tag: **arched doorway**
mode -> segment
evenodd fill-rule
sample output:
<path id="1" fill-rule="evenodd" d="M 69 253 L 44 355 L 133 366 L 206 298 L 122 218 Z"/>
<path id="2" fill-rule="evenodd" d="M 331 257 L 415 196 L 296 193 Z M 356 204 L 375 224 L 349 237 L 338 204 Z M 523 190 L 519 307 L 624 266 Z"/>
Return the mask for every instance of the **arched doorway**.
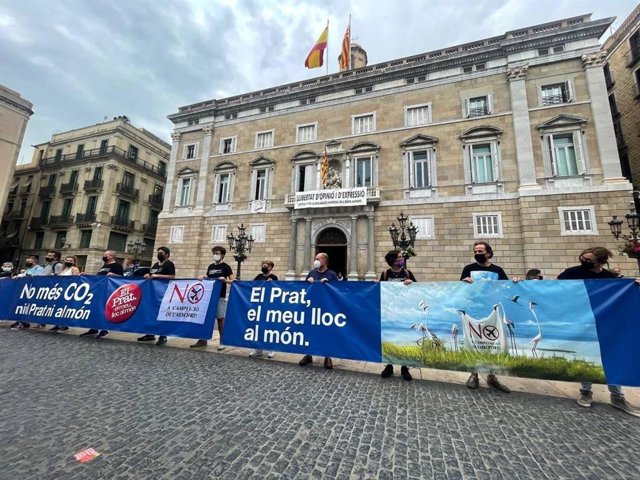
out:
<path id="1" fill-rule="evenodd" d="M 323 230 L 318 236 L 316 242 L 316 253 L 326 253 L 329 257 L 329 268 L 339 274 L 340 272 L 345 279 L 347 276 L 347 237 L 340 229 L 333 227 Z"/>

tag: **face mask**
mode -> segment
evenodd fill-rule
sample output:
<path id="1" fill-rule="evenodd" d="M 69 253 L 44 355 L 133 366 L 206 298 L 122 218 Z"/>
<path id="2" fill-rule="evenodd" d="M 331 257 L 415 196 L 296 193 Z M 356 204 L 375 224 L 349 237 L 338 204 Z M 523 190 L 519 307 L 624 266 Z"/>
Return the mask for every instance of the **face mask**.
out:
<path id="1" fill-rule="evenodd" d="M 73 262 L 65 262 L 64 265 L 68 268 L 72 267 L 73 266 Z"/>
<path id="2" fill-rule="evenodd" d="M 474 257 L 475 261 L 481 264 L 485 262 L 487 258 L 486 259 L 486 254 L 475 254 Z"/>
<path id="3" fill-rule="evenodd" d="M 45 260 L 49 263 L 53 261 L 53 258 L 51 257 L 45 257 Z"/>
<path id="4" fill-rule="evenodd" d="M 33 263 L 31 262 L 27 262 L 26 261 L 25 265 L 28 269 L 29 268 L 33 266 Z"/>
<path id="5" fill-rule="evenodd" d="M 400 258 L 395 260 L 395 266 L 400 267 L 398 268 L 402 268 L 405 266 L 405 262 L 404 258 Z"/>
<path id="6" fill-rule="evenodd" d="M 586 270 L 590 270 L 594 268 L 595 266 L 595 262 L 586 260 L 585 259 L 581 259 L 580 261 L 582 268 L 584 268 Z"/>
<path id="7" fill-rule="evenodd" d="M 269 270 L 269 267 L 267 266 L 262 266 L 261 270 L 263 274 L 267 274 Z"/>
<path id="8" fill-rule="evenodd" d="M 318 260 L 315 260 L 313 263 L 313 269 L 317 269 L 320 268 L 321 264 L 322 263 Z"/>
<path id="9" fill-rule="evenodd" d="M 2 268 L 3 272 L 11 272 L 12 268 L 10 267 L 4 267 Z"/>
<path id="10" fill-rule="evenodd" d="M 158 260 L 162 262 L 163 261 L 165 260 L 166 256 L 163 254 L 158 254 L 157 257 Z"/>
<path id="11" fill-rule="evenodd" d="M 107 256 L 103 256 L 102 258 L 103 262 L 107 263 L 106 262 L 108 261 L 108 257 Z"/>
<path id="12" fill-rule="evenodd" d="M 214 254 L 213 257 L 213 261 L 215 262 L 219 262 L 221 259 L 221 255 L 217 254 Z"/>

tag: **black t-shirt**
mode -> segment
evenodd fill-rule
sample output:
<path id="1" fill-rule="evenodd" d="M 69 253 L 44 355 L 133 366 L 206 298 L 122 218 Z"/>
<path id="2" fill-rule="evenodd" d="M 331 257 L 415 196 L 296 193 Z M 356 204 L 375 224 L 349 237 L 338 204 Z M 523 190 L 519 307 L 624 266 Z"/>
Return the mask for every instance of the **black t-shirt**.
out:
<path id="1" fill-rule="evenodd" d="M 104 264 L 96 274 L 97 275 L 107 275 L 108 273 L 112 273 L 118 275 L 123 275 L 124 271 L 122 265 L 116 262 L 115 262 L 108 264 Z"/>
<path id="2" fill-rule="evenodd" d="M 173 275 L 175 275 L 175 267 L 174 263 L 167 259 L 162 265 L 158 261 L 150 268 L 149 274 Z"/>
<path id="3" fill-rule="evenodd" d="M 597 272 L 583 268 L 582 266 L 575 266 L 566 269 L 558 275 L 558 279 L 574 280 L 589 279 L 607 279 L 618 278 L 617 275 L 609 271 L 610 270 L 603 269 L 599 272 Z"/>
<path id="4" fill-rule="evenodd" d="M 385 281 L 404 282 L 407 278 L 413 281 L 413 282 L 417 282 L 416 278 L 411 271 L 403 268 L 399 272 L 395 272 L 391 269 L 387 269 L 386 271 L 382 273 L 380 277 L 380 281 Z"/>
<path id="5" fill-rule="evenodd" d="M 233 273 L 232 268 L 227 264 L 223 262 L 217 264 L 213 263 L 208 266 L 207 270 L 206 277 L 212 279 L 229 278 Z M 226 290 L 227 286 L 226 283 L 222 283 L 222 287 L 220 297 L 223 298 L 226 296 Z"/>
<path id="6" fill-rule="evenodd" d="M 277 281 L 278 279 L 278 277 L 274 274 L 272 274 L 272 273 L 266 276 L 264 274 L 260 273 L 254 279 L 254 281 L 267 281 L 270 279 L 273 281 Z"/>
<path id="7" fill-rule="evenodd" d="M 493 264 L 486 266 L 481 265 L 476 262 L 465 266 L 461 275 L 460 280 L 470 277 L 474 280 L 508 280 L 509 278 L 501 267 Z M 472 275 L 472 272 L 479 272 L 475 275 Z"/>

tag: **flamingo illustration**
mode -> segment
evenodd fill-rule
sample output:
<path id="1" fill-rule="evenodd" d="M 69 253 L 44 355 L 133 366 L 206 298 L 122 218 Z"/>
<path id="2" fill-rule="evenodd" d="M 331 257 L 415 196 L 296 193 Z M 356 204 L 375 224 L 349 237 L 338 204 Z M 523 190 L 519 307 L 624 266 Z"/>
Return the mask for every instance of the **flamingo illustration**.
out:
<path id="1" fill-rule="evenodd" d="M 529 307 L 536 321 L 538 329 L 538 334 L 532 339 L 531 344 L 531 350 L 534 358 L 538 358 L 537 347 L 538 343 L 542 340 L 542 336 L 540 324 L 534 308 L 538 304 L 534 302 L 530 302 Z"/>
<path id="2" fill-rule="evenodd" d="M 454 348 L 455 351 L 458 351 L 458 339 L 457 341 L 458 335 L 458 328 L 457 324 L 454 323 L 452 327 L 451 336 L 452 334 L 452 341 Z"/>

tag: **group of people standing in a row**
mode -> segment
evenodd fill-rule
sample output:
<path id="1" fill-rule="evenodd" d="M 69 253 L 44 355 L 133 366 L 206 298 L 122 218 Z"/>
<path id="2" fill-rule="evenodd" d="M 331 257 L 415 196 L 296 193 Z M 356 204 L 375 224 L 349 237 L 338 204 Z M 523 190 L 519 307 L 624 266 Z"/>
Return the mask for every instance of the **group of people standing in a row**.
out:
<path id="1" fill-rule="evenodd" d="M 170 259 L 170 249 L 164 246 L 157 249 L 157 262 L 143 275 L 139 275 L 140 269 L 132 257 L 126 257 L 124 266 L 117 262 L 116 253 L 111 250 L 105 251 L 102 258 L 103 264 L 96 274 L 101 275 L 136 276 L 148 279 L 175 279 L 175 266 Z M 621 277 L 621 273 L 605 269 L 613 253 L 603 247 L 592 247 L 582 251 L 578 258 L 580 265 L 565 269 L 557 278 L 561 280 L 600 279 L 612 279 Z M 16 276 L 12 270 L 13 264 L 3 264 L 0 277 L 50 275 L 80 275 L 76 256 L 67 256 L 62 263 L 60 252 L 48 251 L 46 258 L 47 265 L 43 267 L 38 264 L 38 257 L 32 256 L 28 257 L 25 264 L 26 270 Z M 222 286 L 216 312 L 217 328 L 222 338 L 227 306 L 227 285 L 235 281 L 233 270 L 224 260 L 226 248 L 215 245 L 212 249 L 212 262 L 203 275 L 199 276 L 200 280 L 208 279 L 222 281 Z M 464 266 L 460 278 L 462 282 L 473 283 L 476 279 L 491 280 L 510 280 L 500 266 L 492 263 L 493 249 L 487 242 L 479 241 L 473 245 L 474 262 Z M 394 281 L 409 285 L 417 280 L 413 273 L 406 268 L 404 253 L 400 250 L 391 250 L 383 257 L 388 267 L 380 276 L 379 281 Z M 317 253 L 313 265 L 306 278 L 307 283 L 318 282 L 322 283 L 339 281 L 341 277 L 329 268 L 329 256 L 325 253 Z M 640 411 L 627 402 L 620 386 L 609 385 L 612 406 L 635 416 L 640 416 Z M 261 264 L 261 271 L 253 281 L 277 281 L 278 277 L 273 273 L 274 263 L 265 259 Z M 592 401 L 591 383 L 582 382 L 577 404 L 590 408 Z M 488 386 L 506 393 L 511 391 L 494 373 L 488 373 L 486 380 Z M 146 334 L 136 340 L 143 342 L 156 341 L 156 345 L 167 344 L 167 336 L 161 336 L 156 340 L 154 335 Z M 469 389 L 479 388 L 479 374 L 474 370 L 465 384 Z M 103 337 L 109 334 L 107 330 L 91 329 L 79 336 Z M 527 272 L 526 280 L 542 280 L 542 272 L 538 269 L 532 269 Z M 403 380 L 412 381 L 412 376 L 407 366 L 402 364 L 400 372 Z M 394 372 L 393 365 L 387 364 L 381 373 L 382 378 L 392 377 Z M 298 364 L 303 367 L 313 363 L 312 355 L 304 355 Z M 190 348 L 204 347 L 208 345 L 208 339 L 198 339 Z M 18 329 L 30 328 L 30 324 L 25 322 L 15 322 L 11 328 Z M 324 357 L 325 369 L 333 369 L 333 363 L 331 357 Z M 262 356 L 264 352 L 256 349 L 249 353 L 250 357 Z M 67 330 L 68 327 L 53 326 L 52 331 Z M 275 352 L 269 351 L 267 357 L 272 358 Z M 219 343 L 218 350 L 224 350 L 225 346 Z M 520 281 L 520 277 L 513 277 L 514 282 Z"/>

